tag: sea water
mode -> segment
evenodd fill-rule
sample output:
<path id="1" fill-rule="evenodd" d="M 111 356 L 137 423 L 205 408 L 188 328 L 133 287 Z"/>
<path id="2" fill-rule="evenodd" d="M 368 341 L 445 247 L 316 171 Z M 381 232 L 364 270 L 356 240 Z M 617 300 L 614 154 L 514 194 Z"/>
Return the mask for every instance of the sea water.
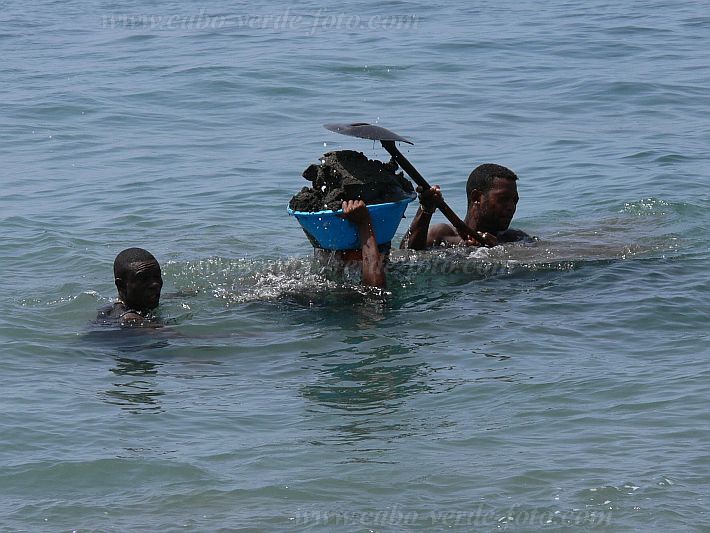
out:
<path id="1" fill-rule="evenodd" d="M 710 93 L 710 19 L 704 2 L 531 2 L 278 2 L 107 2 L 71 1 L 3 2 L 0 33 L 1 291 L 0 523 L 4 531 L 297 530 L 407 531 L 412 529 L 513 530 L 596 528 L 603 530 L 707 530 L 710 483 L 708 296 Z M 386 161 L 388 156 L 378 143 L 331 134 L 323 122 L 375 122 L 415 141 L 401 149 L 461 216 L 465 209 L 464 185 L 471 168 L 486 161 L 506 165 L 518 173 L 521 199 L 513 225 L 539 237 L 536 243 L 491 249 L 392 254 L 386 293 L 362 289 L 353 279 L 328 275 L 312 262 L 312 249 L 285 204 L 305 183 L 300 172 L 327 150 L 356 149 Z M 128 246 L 146 247 L 162 262 L 165 285 L 159 313 L 168 326 L 156 331 L 118 331 L 91 325 L 98 307 L 115 299 L 111 261 Z M 397 243 L 414 214 L 411 206 L 398 234 Z"/>

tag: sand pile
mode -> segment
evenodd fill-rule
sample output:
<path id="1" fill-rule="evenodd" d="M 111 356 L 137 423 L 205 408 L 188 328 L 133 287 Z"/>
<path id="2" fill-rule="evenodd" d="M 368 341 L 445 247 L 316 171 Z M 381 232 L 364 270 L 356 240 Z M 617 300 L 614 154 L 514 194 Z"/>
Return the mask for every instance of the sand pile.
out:
<path id="1" fill-rule="evenodd" d="M 413 191 L 413 187 L 401 172 L 397 173 L 398 167 L 394 159 L 387 163 L 376 160 L 369 160 L 363 153 L 349 150 L 327 152 L 320 159 L 321 163 L 310 165 L 303 173 L 303 177 L 312 182 L 312 187 L 305 187 L 289 201 L 289 206 L 292 210 L 309 212 L 341 209 L 342 201 L 361 199 L 368 205 L 402 200 Z"/>

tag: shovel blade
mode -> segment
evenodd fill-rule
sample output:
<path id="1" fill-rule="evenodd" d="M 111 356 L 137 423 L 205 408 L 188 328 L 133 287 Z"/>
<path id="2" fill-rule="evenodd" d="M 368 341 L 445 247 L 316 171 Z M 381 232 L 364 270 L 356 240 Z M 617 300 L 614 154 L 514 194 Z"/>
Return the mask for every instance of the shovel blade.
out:
<path id="1" fill-rule="evenodd" d="M 385 128 L 367 123 L 352 123 L 348 124 L 330 123 L 323 126 L 330 131 L 346 135 L 366 139 L 382 141 L 400 141 L 413 145 L 413 142 Z"/>

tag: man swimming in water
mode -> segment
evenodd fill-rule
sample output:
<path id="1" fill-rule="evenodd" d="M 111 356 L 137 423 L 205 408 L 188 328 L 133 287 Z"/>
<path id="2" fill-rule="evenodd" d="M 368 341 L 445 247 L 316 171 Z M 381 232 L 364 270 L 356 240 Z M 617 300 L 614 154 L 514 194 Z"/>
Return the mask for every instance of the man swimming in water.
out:
<path id="1" fill-rule="evenodd" d="M 531 239 L 529 235 L 519 230 L 509 229 L 519 198 L 516 185 L 517 175 L 508 168 L 495 164 L 484 164 L 475 168 L 469 176 L 466 187 L 468 206 L 464 222 L 474 230 L 481 232 L 494 244 Z M 479 242 L 462 238 L 450 224 L 439 224 L 429 227 L 432 216 L 443 199 L 439 186 L 434 186 L 426 191 L 417 189 L 420 194 L 420 206 L 399 248 L 422 250 L 432 246 L 480 246 Z"/>
<path id="2" fill-rule="evenodd" d="M 103 323 L 117 323 L 123 326 L 156 326 L 157 322 L 151 311 L 158 307 L 163 284 L 160 265 L 151 253 L 141 248 L 129 248 L 119 253 L 114 260 L 114 272 L 115 284 L 118 291 L 118 300 L 100 309 L 96 321 Z"/>

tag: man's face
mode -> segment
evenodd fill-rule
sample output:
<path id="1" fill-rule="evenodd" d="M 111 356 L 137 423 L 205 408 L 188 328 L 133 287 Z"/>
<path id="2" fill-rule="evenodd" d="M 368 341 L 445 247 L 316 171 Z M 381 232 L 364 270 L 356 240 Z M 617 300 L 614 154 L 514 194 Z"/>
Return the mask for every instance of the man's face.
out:
<path id="1" fill-rule="evenodd" d="M 487 231 L 495 232 L 507 230 L 514 216 L 519 198 L 515 179 L 495 178 L 491 189 L 481 197 L 480 208 L 479 225 Z"/>
<path id="2" fill-rule="evenodd" d="M 125 282 L 125 302 L 127 306 L 139 310 L 148 310 L 156 308 L 159 304 L 160 295 L 163 284 L 160 267 L 158 263 L 154 261 L 135 262 L 130 264 L 130 271 Z"/>

